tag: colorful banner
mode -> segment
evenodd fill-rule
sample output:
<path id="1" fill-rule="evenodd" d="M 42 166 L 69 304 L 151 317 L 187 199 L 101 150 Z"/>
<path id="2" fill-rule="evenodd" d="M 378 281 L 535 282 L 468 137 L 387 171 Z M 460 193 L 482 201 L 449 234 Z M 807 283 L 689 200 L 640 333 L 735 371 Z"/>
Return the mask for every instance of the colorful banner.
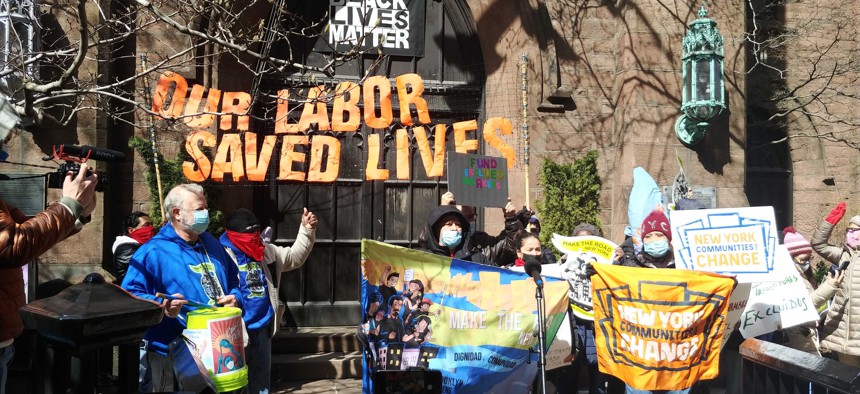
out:
<path id="1" fill-rule="evenodd" d="M 443 375 L 443 393 L 527 393 L 537 372 L 536 334 L 537 310 L 534 281 L 528 275 L 493 266 L 487 266 L 367 240 L 362 240 L 362 302 L 364 314 L 361 329 L 367 340 L 364 374 L 364 393 L 372 393 L 371 373 L 377 370 L 400 370 L 415 366 L 441 371 Z M 545 278 L 544 299 L 546 307 L 547 343 L 551 343 L 564 319 L 566 309 L 568 286 L 562 279 Z"/>
<path id="2" fill-rule="evenodd" d="M 735 283 L 734 279 L 710 273 L 685 270 L 642 268 L 605 265 L 594 265 L 597 272 L 592 278 L 594 297 L 595 337 L 600 371 L 617 377 L 633 388 L 644 390 L 680 390 L 690 387 L 699 380 L 715 378 L 719 371 L 719 357 L 729 297 Z"/>
<path id="3" fill-rule="evenodd" d="M 616 244 L 602 237 L 590 236 L 566 237 L 554 233 L 552 239 L 553 245 L 568 256 L 561 266 L 561 277 L 567 280 L 570 286 L 569 296 L 572 310 L 578 318 L 593 321 L 591 282 L 585 271 L 587 264 L 611 264 Z"/>
<path id="4" fill-rule="evenodd" d="M 754 337 L 782 329 L 818 320 L 819 316 L 804 282 L 795 268 L 791 257 L 784 245 L 778 245 L 776 249 L 775 266 L 769 281 L 752 283 L 742 288 L 740 287 L 732 294 L 730 310 L 728 314 L 726 339 L 734 330 L 739 330 L 744 338 Z"/>
<path id="5" fill-rule="evenodd" d="M 700 210 L 670 211 L 673 237 L 672 242 L 677 267 L 700 271 L 704 271 L 736 276 L 738 282 L 745 283 L 774 280 L 768 273 L 773 270 L 775 249 L 778 241 L 773 207 L 748 207 L 739 208 Z"/>
<path id="6" fill-rule="evenodd" d="M 451 152 L 447 156 L 448 179 L 448 189 L 456 196 L 458 204 L 474 206 L 495 207 L 504 207 L 508 201 L 508 167 L 506 158 Z"/>

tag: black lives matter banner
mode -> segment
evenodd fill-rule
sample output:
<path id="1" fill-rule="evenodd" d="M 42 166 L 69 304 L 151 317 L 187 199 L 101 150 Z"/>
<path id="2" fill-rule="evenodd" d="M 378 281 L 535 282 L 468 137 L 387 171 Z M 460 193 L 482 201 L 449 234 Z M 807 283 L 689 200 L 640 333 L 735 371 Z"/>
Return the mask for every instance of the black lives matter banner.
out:
<path id="1" fill-rule="evenodd" d="M 423 56 L 425 28 L 426 0 L 329 0 L 329 26 L 315 47 L 316 51 L 347 50 L 358 45 L 363 49 L 379 48 L 384 55 Z"/>

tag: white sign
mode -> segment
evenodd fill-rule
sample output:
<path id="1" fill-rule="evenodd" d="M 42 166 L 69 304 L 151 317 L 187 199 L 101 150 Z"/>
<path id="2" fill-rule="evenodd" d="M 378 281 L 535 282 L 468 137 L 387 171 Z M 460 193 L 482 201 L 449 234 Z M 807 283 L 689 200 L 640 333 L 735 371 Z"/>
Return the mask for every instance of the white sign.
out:
<path id="1" fill-rule="evenodd" d="M 560 277 L 568 281 L 570 288 L 569 296 L 574 314 L 581 319 L 593 321 L 593 313 L 591 283 L 590 279 L 584 271 L 588 264 L 611 264 L 613 255 L 617 245 L 606 239 L 594 236 L 587 236 L 569 237 L 553 234 L 552 242 L 555 247 L 567 255 L 566 260 L 561 264 Z"/>
<path id="2" fill-rule="evenodd" d="M 674 249 L 676 267 L 686 269 L 713 272 L 725 275 L 735 275 L 739 283 L 777 280 L 768 274 L 773 270 L 775 249 L 778 240 L 773 207 L 750 207 L 748 208 L 672 211 L 670 219 L 673 234 L 672 245 Z"/>
<path id="3" fill-rule="evenodd" d="M 329 24 L 326 31 L 326 41 L 329 48 L 342 49 L 346 47 L 358 46 L 364 49 L 379 48 L 383 53 L 396 55 L 419 56 L 423 55 L 425 11 L 426 5 L 424 0 L 329 0 Z"/>
<path id="4" fill-rule="evenodd" d="M 551 370 L 572 364 L 572 349 L 573 343 L 571 326 L 569 313 L 565 313 L 562 324 L 560 325 L 555 338 L 549 347 L 546 353 L 546 370 Z M 580 356 L 584 357 L 586 352 L 582 352 Z"/>
<path id="5" fill-rule="evenodd" d="M 725 340 L 734 330 L 739 330 L 745 338 L 753 337 L 786 328 L 818 320 L 819 316 L 804 281 L 794 267 L 794 263 L 786 248 L 782 244 L 776 247 L 775 265 L 770 281 L 741 284 L 733 291 L 727 316 L 727 326 Z"/>

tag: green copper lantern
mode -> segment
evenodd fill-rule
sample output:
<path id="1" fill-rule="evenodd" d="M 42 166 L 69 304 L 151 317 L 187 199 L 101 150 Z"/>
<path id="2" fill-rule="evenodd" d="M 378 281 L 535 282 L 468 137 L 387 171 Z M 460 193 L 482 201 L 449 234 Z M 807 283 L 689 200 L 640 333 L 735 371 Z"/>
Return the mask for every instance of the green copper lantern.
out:
<path id="1" fill-rule="evenodd" d="M 689 24 L 689 29 L 683 40 L 682 51 L 682 77 L 683 81 L 681 110 L 683 114 L 675 123 L 675 132 L 680 141 L 688 145 L 695 145 L 703 139 L 710 121 L 719 115 L 725 108 L 723 65 L 724 54 L 723 39 L 717 28 L 714 20 L 707 18 L 708 11 L 702 6 L 698 12 L 698 18 Z"/>

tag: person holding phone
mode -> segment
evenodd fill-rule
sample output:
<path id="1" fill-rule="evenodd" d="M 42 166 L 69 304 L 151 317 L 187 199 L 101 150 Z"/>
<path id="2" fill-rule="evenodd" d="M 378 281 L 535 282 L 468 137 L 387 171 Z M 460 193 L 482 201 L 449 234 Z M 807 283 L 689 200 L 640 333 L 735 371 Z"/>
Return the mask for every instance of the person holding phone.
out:
<path id="1" fill-rule="evenodd" d="M 853 216 L 846 227 L 844 241 L 840 246 L 828 243 L 837 224 L 845 214 L 846 206 L 845 202 L 840 202 L 819 225 L 813 234 L 811 243 L 813 250 L 844 273 L 843 285 L 837 290 L 821 331 L 821 349 L 822 353 L 833 352 L 839 361 L 845 364 L 860 367 L 860 317 L 857 316 L 860 311 L 860 269 L 857 264 L 860 259 L 860 215 Z"/>

